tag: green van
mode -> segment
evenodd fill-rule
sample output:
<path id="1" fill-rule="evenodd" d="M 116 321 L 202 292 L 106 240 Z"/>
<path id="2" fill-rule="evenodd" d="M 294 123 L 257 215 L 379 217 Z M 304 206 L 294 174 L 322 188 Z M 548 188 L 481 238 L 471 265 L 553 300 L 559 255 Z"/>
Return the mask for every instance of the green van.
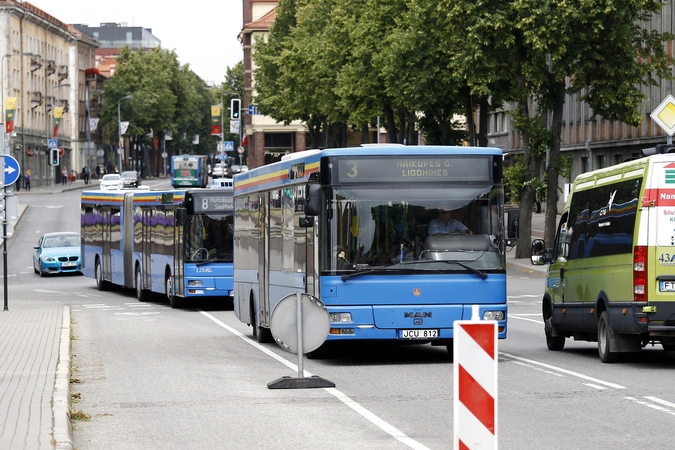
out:
<path id="1" fill-rule="evenodd" d="M 597 342 L 600 359 L 604 362 L 615 362 L 626 352 L 638 352 L 649 344 L 659 344 L 667 351 L 675 351 L 675 153 L 654 155 L 579 175 L 575 180 L 557 229 L 553 247 L 547 249 L 544 242 L 538 238 L 532 242 L 531 260 L 534 265 L 549 264 L 542 307 L 547 346 L 551 350 L 563 350 L 566 338 Z"/>

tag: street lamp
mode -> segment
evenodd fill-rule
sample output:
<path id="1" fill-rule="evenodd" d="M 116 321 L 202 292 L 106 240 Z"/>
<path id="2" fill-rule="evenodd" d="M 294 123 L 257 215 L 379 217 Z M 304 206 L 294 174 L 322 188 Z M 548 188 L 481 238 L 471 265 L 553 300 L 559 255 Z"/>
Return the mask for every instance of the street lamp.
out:
<path id="1" fill-rule="evenodd" d="M 221 106 L 222 104 L 221 112 L 221 116 L 222 116 L 225 108 L 225 104 L 223 102 L 223 95 L 235 96 L 239 101 L 240 109 L 241 107 L 241 99 L 238 93 L 225 91 L 221 91 Z M 239 113 L 239 146 L 242 146 L 242 141 L 243 121 Z M 221 131 L 221 140 L 224 146 L 224 125 Z M 221 117 L 221 125 L 224 124 L 224 119 Z M 242 163 L 241 159 L 242 155 L 240 155 L 240 166 Z"/>
<path id="2" fill-rule="evenodd" d="M 119 146 L 118 150 L 119 160 L 119 164 L 118 169 L 121 174 L 122 170 L 122 151 L 121 128 L 121 119 L 120 104 L 122 100 L 132 98 L 132 95 L 128 95 L 119 99 L 117 103 L 118 103 L 118 142 Z"/>
<path id="3" fill-rule="evenodd" d="M 54 92 L 61 88 L 70 87 L 70 84 L 66 83 L 67 84 L 60 84 L 52 88 L 51 105 L 46 104 L 48 97 L 45 100 L 46 107 L 50 107 L 49 110 L 51 114 L 45 119 L 48 121 L 47 128 L 47 143 L 52 138 L 57 138 L 54 132 L 53 122 L 54 108 L 56 107 L 55 102 L 55 97 Z M 53 188 L 54 182 L 56 177 L 55 170 L 55 166 L 52 165 L 52 177 L 51 184 Z M 48 146 L 48 157 L 51 155 L 51 151 Z M 45 91 L 45 96 L 47 93 Z M 65 168 L 65 164 L 63 167 Z"/>

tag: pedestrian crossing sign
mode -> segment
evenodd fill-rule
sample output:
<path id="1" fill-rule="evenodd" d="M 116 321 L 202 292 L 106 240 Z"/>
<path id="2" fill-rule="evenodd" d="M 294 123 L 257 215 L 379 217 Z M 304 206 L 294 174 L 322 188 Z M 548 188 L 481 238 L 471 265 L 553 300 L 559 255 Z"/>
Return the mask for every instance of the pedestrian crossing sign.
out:
<path id="1" fill-rule="evenodd" d="M 224 150 L 227 151 L 232 151 L 234 150 L 233 141 L 224 141 Z"/>

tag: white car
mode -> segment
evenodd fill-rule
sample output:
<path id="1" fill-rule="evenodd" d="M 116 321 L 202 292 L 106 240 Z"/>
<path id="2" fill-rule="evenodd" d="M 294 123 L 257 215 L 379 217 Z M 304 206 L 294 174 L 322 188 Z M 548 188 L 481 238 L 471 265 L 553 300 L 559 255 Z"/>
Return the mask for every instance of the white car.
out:
<path id="1" fill-rule="evenodd" d="M 208 186 L 211 188 L 224 188 L 233 189 L 233 180 L 230 178 L 218 178 L 212 180 L 210 185 Z"/>
<path id="2" fill-rule="evenodd" d="M 100 183 L 100 190 L 118 190 L 122 189 L 123 185 L 123 180 L 119 174 L 106 174 L 101 178 Z"/>

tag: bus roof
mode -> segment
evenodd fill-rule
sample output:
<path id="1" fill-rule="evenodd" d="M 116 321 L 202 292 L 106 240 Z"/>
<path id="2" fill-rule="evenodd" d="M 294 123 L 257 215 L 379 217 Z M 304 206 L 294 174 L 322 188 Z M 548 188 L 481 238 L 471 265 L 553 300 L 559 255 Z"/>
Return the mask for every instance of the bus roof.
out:
<path id="1" fill-rule="evenodd" d="M 317 149 L 294 153 L 277 162 L 234 175 L 234 185 L 235 195 L 253 191 L 276 184 L 282 185 L 295 183 L 308 179 L 310 174 L 319 171 L 319 160 L 324 157 L 357 156 L 404 156 L 408 155 L 412 157 L 420 156 L 481 155 L 491 155 L 500 156 L 504 153 L 498 148 L 451 146 L 404 146 L 397 144 L 382 144 L 370 146 L 316 150 Z"/>
<path id="2" fill-rule="evenodd" d="M 113 191 L 107 191 L 99 190 L 95 191 L 83 191 L 81 197 L 82 204 L 95 204 L 118 205 L 123 205 L 125 196 L 129 194 L 133 195 L 135 203 L 152 204 L 178 204 L 184 201 L 185 194 L 185 190 L 148 191 L 147 190 L 135 191 L 131 190 Z M 165 194 L 173 194 L 169 199 Z"/>

